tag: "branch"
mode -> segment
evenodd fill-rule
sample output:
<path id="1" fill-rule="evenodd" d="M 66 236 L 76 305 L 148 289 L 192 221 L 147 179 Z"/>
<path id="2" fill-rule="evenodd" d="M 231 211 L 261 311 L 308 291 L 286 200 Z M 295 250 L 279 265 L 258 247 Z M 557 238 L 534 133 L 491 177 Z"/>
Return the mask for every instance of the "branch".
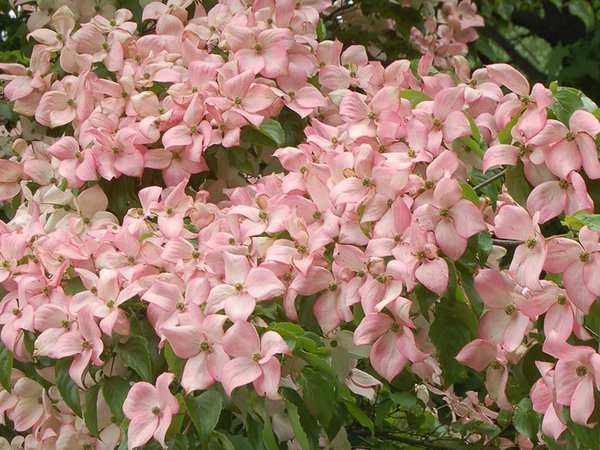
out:
<path id="1" fill-rule="evenodd" d="M 507 248 L 511 248 L 516 247 L 524 243 L 525 242 L 520 240 L 506 239 L 492 238 L 492 243 L 495 245 L 501 246 Z"/>
<path id="2" fill-rule="evenodd" d="M 502 171 L 495 175 L 483 181 L 477 185 L 473 188 L 476 192 L 483 188 L 484 187 L 492 183 L 498 179 L 504 177 L 507 171 L 507 169 L 503 169 Z"/>
<path id="3" fill-rule="evenodd" d="M 518 51 L 509 40 L 496 29 L 490 26 L 484 26 L 481 33 L 487 36 L 494 41 L 507 53 L 514 63 L 526 73 L 531 80 L 536 81 L 545 81 L 545 74 L 538 69 L 526 58 L 518 52 Z"/>
<path id="4" fill-rule="evenodd" d="M 421 440 L 408 438 L 400 435 L 384 432 L 376 432 L 372 437 L 378 440 L 384 440 L 401 443 L 430 450 L 455 450 L 457 447 L 452 447 L 441 444 L 438 444 L 434 441 L 441 441 L 445 439 L 428 440 L 426 439 Z M 371 437 L 371 433 L 361 430 L 349 430 L 349 434 L 354 434 L 359 437 Z M 460 443 L 458 442 L 464 443 L 464 441 L 457 439 L 448 439 L 453 442 Z"/>

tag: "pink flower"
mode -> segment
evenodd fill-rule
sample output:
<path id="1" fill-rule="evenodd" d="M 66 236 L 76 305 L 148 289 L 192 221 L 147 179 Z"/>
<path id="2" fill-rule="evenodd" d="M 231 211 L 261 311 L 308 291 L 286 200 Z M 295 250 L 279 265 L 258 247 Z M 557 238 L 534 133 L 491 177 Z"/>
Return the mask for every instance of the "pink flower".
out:
<path id="1" fill-rule="evenodd" d="M 600 273 L 600 246 L 599 241 L 600 233 L 591 230 L 587 227 L 583 227 L 579 233 L 579 243 L 575 240 L 559 237 L 550 239 L 548 245 L 548 256 L 544 265 L 544 269 L 552 273 L 562 273 L 563 284 L 570 298 L 579 309 L 587 314 L 592 304 L 600 294 L 600 281 L 597 274 Z"/>
<path id="2" fill-rule="evenodd" d="M 544 343 L 542 350 L 558 359 L 553 377 L 556 398 L 556 402 L 561 405 L 570 407 L 570 416 L 575 423 L 585 426 L 589 426 L 587 422 L 594 409 L 594 385 L 597 390 L 600 386 L 600 356 L 592 347 L 582 346 L 572 346 L 561 339 L 555 332 L 551 332 Z"/>
<path id="3" fill-rule="evenodd" d="M 561 178 L 566 178 L 571 171 L 578 171 L 582 165 L 587 175 L 592 179 L 600 179 L 600 163 L 596 149 L 595 138 L 600 132 L 600 124 L 597 118 L 589 112 L 582 110 L 577 110 L 570 116 L 568 129 L 562 122 L 554 120 L 548 120 L 546 127 L 531 140 L 531 145 L 544 146 L 545 163 L 554 174 Z"/>
<path id="4" fill-rule="evenodd" d="M 208 298 L 206 311 L 210 313 L 224 309 L 226 314 L 233 320 L 246 320 L 254 310 L 257 301 L 267 300 L 282 294 L 285 288 L 282 282 L 268 269 L 260 267 L 251 267 L 247 257 L 242 255 L 236 255 L 226 252 L 223 254 L 224 264 L 224 283 L 213 287 Z"/>
<path id="5" fill-rule="evenodd" d="M 414 218 L 422 228 L 434 231 L 438 245 L 445 254 L 454 260 L 458 259 L 465 251 L 468 238 L 486 229 L 481 213 L 473 203 L 462 198 L 462 191 L 457 181 L 452 179 L 445 178 L 439 181 L 434 191 L 432 203 L 417 208 L 414 213 Z"/>
<path id="6" fill-rule="evenodd" d="M 131 388 L 123 405 L 123 412 L 130 421 L 128 428 L 128 449 L 140 447 L 147 443 L 153 437 L 166 450 L 165 435 L 174 415 L 179 411 L 179 403 L 169 390 L 169 385 L 175 378 L 173 373 L 163 373 L 157 378 L 156 387 L 146 382 L 138 382 Z"/>
<path id="7" fill-rule="evenodd" d="M 592 212 L 594 206 L 593 201 L 587 192 L 585 181 L 578 172 L 570 172 L 566 179 L 545 181 L 534 188 L 527 198 L 527 208 L 533 214 L 539 211 L 539 223 L 543 223 L 563 213 L 568 214 L 572 214 L 577 211 L 582 211 Z"/>
<path id="8" fill-rule="evenodd" d="M 274 400 L 280 398 L 277 391 L 281 374 L 280 364 L 275 355 L 280 354 L 287 354 L 289 350 L 287 345 L 278 333 L 268 330 L 260 339 L 256 330 L 250 323 L 242 321 L 236 321 L 232 327 L 227 330 L 223 339 L 223 344 L 225 351 L 234 358 L 223 367 L 222 378 L 222 386 L 229 397 L 236 387 L 253 383 L 257 393 L 261 396 L 265 396 Z"/>
<path id="9" fill-rule="evenodd" d="M 577 310 L 566 294 L 564 290 L 559 288 L 555 283 L 543 280 L 541 281 L 542 289 L 538 291 L 532 291 L 526 301 L 520 302 L 520 310 L 532 320 L 536 320 L 539 315 L 544 314 L 544 332 L 547 337 L 552 331 L 556 332 L 559 338 L 563 340 L 568 339 L 573 331 L 577 330 L 579 336 L 580 325 L 577 322 Z"/>
<path id="10" fill-rule="evenodd" d="M 73 76 L 67 76 L 60 80 L 55 81 L 52 85 L 50 90 L 43 95 L 35 114 L 36 120 L 43 125 L 53 128 L 73 122 L 78 125 L 89 116 L 93 108 L 93 100 L 87 85 L 87 80 L 89 73 L 85 72 L 77 77 Z"/>
<path id="11" fill-rule="evenodd" d="M 540 232 L 536 217 L 532 218 L 526 210 L 516 205 L 505 205 L 500 208 L 495 220 L 494 232 L 497 237 L 502 238 L 514 239 L 524 241 L 516 249 L 511 263 L 510 270 L 516 281 L 523 286 L 533 289 L 539 288 L 539 277 L 546 259 L 547 247 L 544 236 Z"/>
<path id="12" fill-rule="evenodd" d="M 2 159 L 0 161 L 0 201 L 10 200 L 18 194 L 21 190 L 20 181 L 25 177 L 22 165 L 18 162 L 10 160 Z"/>
<path id="13" fill-rule="evenodd" d="M 12 64 L 6 63 L 0 64 L 0 69 L 8 73 L 10 75 L 0 75 L 0 79 L 8 80 L 9 81 L 4 87 L 3 93 L 6 98 L 14 102 L 33 96 L 41 97 L 41 93 L 45 92 L 50 86 L 51 80 L 51 76 L 48 72 L 51 66 L 49 53 L 46 47 L 42 45 L 37 45 L 33 48 L 29 66 L 28 68 L 20 64 Z"/>
<path id="14" fill-rule="evenodd" d="M 507 354 L 500 344 L 487 341 L 487 340 L 478 338 L 464 346 L 456 357 L 457 361 L 462 364 L 472 368 L 477 371 L 481 371 L 486 370 L 486 380 L 485 385 L 491 398 L 495 400 L 499 407 L 506 410 L 512 410 L 512 406 L 506 395 L 506 388 L 509 374 L 507 364 L 508 366 Z"/>
<path id="15" fill-rule="evenodd" d="M 224 334 L 223 327 L 228 316 L 211 314 L 202 319 L 199 324 L 193 323 L 176 326 L 166 326 L 161 329 L 178 357 L 186 360 L 181 381 L 181 384 L 188 393 L 197 390 L 203 390 L 208 388 L 216 381 L 221 381 L 224 366 L 230 361 L 229 357 L 223 348 L 222 342 Z"/>
<path id="16" fill-rule="evenodd" d="M 370 360 L 373 367 L 380 375 L 390 382 L 402 371 L 408 362 L 416 362 L 423 361 L 428 355 L 420 351 L 416 345 L 413 333 L 409 327 L 412 323 L 409 317 L 410 306 L 411 302 L 406 299 L 401 298 L 390 303 L 386 307 L 392 314 L 392 316 L 379 312 L 367 314 L 356 329 L 354 335 L 354 345 L 361 345 L 374 343 L 370 351 Z"/>
<path id="17" fill-rule="evenodd" d="M 501 344 L 509 352 L 515 351 L 522 342 L 530 323 L 528 317 L 520 311 L 521 305 L 526 302 L 524 297 L 521 293 L 522 289 L 506 276 L 493 269 L 482 269 L 475 278 L 475 288 L 485 305 L 491 309 L 482 316 L 479 329 L 479 337 L 487 341 Z"/>
<path id="18" fill-rule="evenodd" d="M 403 280 L 406 284 L 408 290 L 412 291 L 417 281 L 423 284 L 426 288 L 435 293 L 439 296 L 443 295 L 447 288 L 449 276 L 449 271 L 447 262 L 438 255 L 438 247 L 433 244 L 433 237 L 430 232 L 423 230 L 415 222 L 408 231 L 408 240 L 395 247 L 393 251 L 394 258 L 403 265 Z"/>
<path id="19" fill-rule="evenodd" d="M 83 382 L 83 375 L 90 361 L 99 367 L 104 363 L 100 358 L 104 346 L 101 336 L 101 332 L 94 319 L 92 308 L 88 307 L 81 310 L 77 316 L 77 328 L 62 335 L 57 340 L 55 347 L 49 352 L 49 356 L 57 359 L 65 357 L 74 356 L 69 370 L 69 374 L 73 381 L 83 389 L 85 389 Z"/>
<path id="20" fill-rule="evenodd" d="M 287 52 L 294 42 L 294 37 L 290 30 L 283 28 L 274 28 L 265 30 L 257 34 L 250 27 L 243 27 L 232 24 L 225 28 L 223 36 L 234 54 L 234 59 L 238 61 L 240 69 L 244 71 L 248 70 L 255 74 L 259 73 L 268 78 L 276 78 L 288 74 L 289 57 Z"/>
<path id="21" fill-rule="evenodd" d="M 272 105 L 277 98 L 276 93 L 266 85 L 255 83 L 255 76 L 252 71 L 244 71 L 237 75 L 219 72 L 219 80 L 220 96 L 208 97 L 205 102 L 211 113 L 218 122 L 226 122 L 221 115 L 227 111 L 234 112 L 243 117 L 256 127 L 260 127 L 265 117 L 261 113 Z"/>
<path id="22" fill-rule="evenodd" d="M 319 82 L 325 87 L 331 90 L 340 89 L 346 89 L 352 86 L 356 86 L 365 87 L 373 74 L 373 67 L 368 64 L 368 57 L 365 47 L 361 45 L 354 45 L 347 48 L 341 55 L 341 65 L 337 62 L 331 61 L 329 65 L 322 67 L 319 72 Z"/>
<path id="23" fill-rule="evenodd" d="M 551 437 L 556 441 L 567 427 L 562 416 L 560 405 L 557 404 L 554 393 L 555 392 L 553 363 L 536 361 L 536 365 L 542 376 L 531 388 L 530 395 L 533 405 L 533 410 L 544 415 L 542 422 L 542 429 L 543 433 Z"/>

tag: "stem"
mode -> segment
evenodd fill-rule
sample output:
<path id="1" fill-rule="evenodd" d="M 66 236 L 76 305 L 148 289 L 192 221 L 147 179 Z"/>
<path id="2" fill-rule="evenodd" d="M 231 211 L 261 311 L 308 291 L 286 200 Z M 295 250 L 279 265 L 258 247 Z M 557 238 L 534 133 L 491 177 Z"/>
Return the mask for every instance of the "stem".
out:
<path id="1" fill-rule="evenodd" d="M 491 177 L 483 181 L 474 187 L 474 189 L 476 192 L 483 188 L 484 187 L 492 183 L 500 178 L 504 177 L 507 171 L 507 169 L 503 169 L 502 171 Z"/>
<path id="2" fill-rule="evenodd" d="M 501 247 L 509 248 L 516 247 L 524 243 L 524 241 L 518 240 L 508 239 L 504 239 L 492 238 L 492 241 L 494 245 L 503 246 Z"/>

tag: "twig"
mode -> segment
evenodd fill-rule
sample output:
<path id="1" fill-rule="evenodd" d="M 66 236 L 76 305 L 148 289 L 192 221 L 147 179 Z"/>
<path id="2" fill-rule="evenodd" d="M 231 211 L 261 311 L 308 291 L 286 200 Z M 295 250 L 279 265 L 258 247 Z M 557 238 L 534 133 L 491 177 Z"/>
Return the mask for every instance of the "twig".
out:
<path id="1" fill-rule="evenodd" d="M 504 177 L 507 171 L 507 169 L 505 169 L 493 176 L 483 181 L 477 185 L 473 188 L 476 192 L 483 188 L 484 187 L 492 183 L 500 178 Z"/>
<path id="2" fill-rule="evenodd" d="M 524 243 L 525 242 L 520 240 L 506 239 L 492 238 L 492 243 L 495 245 L 501 246 L 507 248 L 517 247 L 518 246 Z"/>

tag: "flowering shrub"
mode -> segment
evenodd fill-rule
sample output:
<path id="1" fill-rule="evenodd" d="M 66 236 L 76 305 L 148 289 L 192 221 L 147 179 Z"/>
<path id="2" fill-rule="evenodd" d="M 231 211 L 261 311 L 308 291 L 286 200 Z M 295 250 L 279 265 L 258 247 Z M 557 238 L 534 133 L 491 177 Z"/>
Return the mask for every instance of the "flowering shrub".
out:
<path id="1" fill-rule="evenodd" d="M 22 119 L 10 158 L 0 160 L 0 198 L 10 219 L 0 223 L 0 404 L 5 442 L 11 448 L 267 448 L 381 448 L 421 445 L 431 448 L 597 448 L 595 394 L 600 385 L 600 356 L 596 351 L 600 321 L 600 216 L 593 214 L 600 168 L 596 144 L 600 128 L 598 107 L 576 89 L 530 83 L 512 67 L 498 62 L 472 72 L 464 56 L 453 55 L 449 71 L 434 70 L 431 51 L 416 65 L 404 59 L 386 65 L 368 59 L 366 48 L 324 39 L 320 14 L 330 6 L 330 1 L 223 0 L 208 10 L 190 0 L 148 3 L 135 23 L 131 10 L 107 8 L 87 17 L 64 4 L 49 15 L 37 10 L 30 37 L 37 42 L 27 65 L 3 63 L 4 94 Z M 474 13 L 472 4 L 446 2 L 445 18 L 457 8 Z"/>

